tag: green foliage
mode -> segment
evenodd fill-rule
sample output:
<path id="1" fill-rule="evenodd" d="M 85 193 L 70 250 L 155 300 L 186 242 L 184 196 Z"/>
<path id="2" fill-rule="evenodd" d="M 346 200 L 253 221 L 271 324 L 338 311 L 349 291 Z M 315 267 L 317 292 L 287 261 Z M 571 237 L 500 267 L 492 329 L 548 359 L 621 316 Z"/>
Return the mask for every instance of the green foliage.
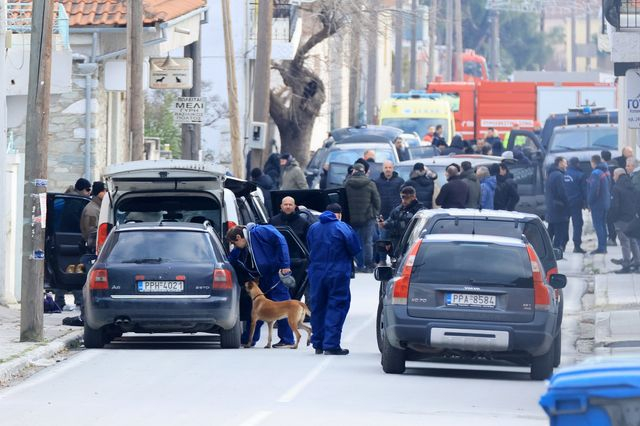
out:
<path id="1" fill-rule="evenodd" d="M 174 123 L 172 111 L 172 107 L 177 95 L 174 92 L 165 90 L 155 90 L 146 94 L 145 99 L 145 136 L 161 138 L 161 144 L 170 144 L 171 150 L 174 158 L 181 158 L 182 138 L 181 127 Z"/>

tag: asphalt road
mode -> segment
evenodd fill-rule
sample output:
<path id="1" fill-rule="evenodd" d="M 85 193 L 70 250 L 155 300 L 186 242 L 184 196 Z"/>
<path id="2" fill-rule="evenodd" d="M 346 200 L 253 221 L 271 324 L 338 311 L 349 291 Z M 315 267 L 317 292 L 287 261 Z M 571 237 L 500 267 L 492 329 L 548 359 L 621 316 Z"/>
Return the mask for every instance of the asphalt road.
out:
<path id="1" fill-rule="evenodd" d="M 311 346 L 298 349 L 262 349 L 265 338 L 254 349 L 220 350 L 216 337 L 205 335 L 126 335 L 103 350 L 83 350 L 63 362 L 39 372 L 23 382 L 0 392 L 0 422 L 3 426 L 91 424 L 96 426 L 129 425 L 361 425 L 416 424 L 458 425 L 473 422 L 474 426 L 487 425 L 546 425 L 549 421 L 537 402 L 545 390 L 545 383 L 529 381 L 528 369 L 493 367 L 494 371 L 486 371 L 487 367 L 410 363 L 405 375 L 386 375 L 382 371 L 375 339 L 375 311 L 378 288 L 371 275 L 359 274 L 352 284 L 352 306 L 343 335 L 343 346 L 352 350 L 346 357 L 315 355 Z"/>

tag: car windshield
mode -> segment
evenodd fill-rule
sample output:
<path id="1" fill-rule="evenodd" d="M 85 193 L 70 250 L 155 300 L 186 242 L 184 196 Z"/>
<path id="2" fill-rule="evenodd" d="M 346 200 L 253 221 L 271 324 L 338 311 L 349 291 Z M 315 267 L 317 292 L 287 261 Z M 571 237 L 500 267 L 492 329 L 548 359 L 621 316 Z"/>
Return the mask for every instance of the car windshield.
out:
<path id="1" fill-rule="evenodd" d="M 417 133 L 421 139 L 428 133 L 429 127 L 433 126 L 434 128 L 438 125 L 442 125 L 443 129 L 443 137 L 448 140 L 448 128 L 446 119 L 436 118 L 402 118 L 386 118 L 382 120 L 382 124 L 385 125 L 400 128 L 406 133 Z"/>
<path id="2" fill-rule="evenodd" d="M 331 151 L 326 162 L 329 163 L 353 164 L 358 159 L 363 157 L 365 150 L 370 149 L 375 152 L 375 163 L 382 163 L 388 160 L 395 163 L 396 161 L 391 146 L 383 144 L 379 144 L 381 147 L 363 145 L 362 148 L 351 148 L 345 149 L 341 148 Z"/>
<path id="3" fill-rule="evenodd" d="M 103 258 L 107 263 L 162 263 L 167 262 L 192 263 L 213 262 L 215 258 L 209 235 L 203 232 L 167 230 L 152 230 L 144 231 L 126 231 L 118 232 L 113 236 L 114 240 L 109 243 Z"/>
<path id="4" fill-rule="evenodd" d="M 576 128 L 569 131 L 564 130 L 554 132 L 550 142 L 550 152 L 580 151 L 609 149 L 607 150 L 617 150 L 618 144 L 618 129 L 611 127 L 603 127 L 601 128 L 592 127 L 588 128 Z"/>
<path id="5" fill-rule="evenodd" d="M 423 242 L 416 257 L 411 276 L 411 281 L 429 284 L 461 285 L 470 286 L 479 285 L 506 286 L 524 288 L 533 288 L 531 265 L 525 247 L 511 246 L 481 242 L 463 242 L 447 241 L 445 242 Z"/>

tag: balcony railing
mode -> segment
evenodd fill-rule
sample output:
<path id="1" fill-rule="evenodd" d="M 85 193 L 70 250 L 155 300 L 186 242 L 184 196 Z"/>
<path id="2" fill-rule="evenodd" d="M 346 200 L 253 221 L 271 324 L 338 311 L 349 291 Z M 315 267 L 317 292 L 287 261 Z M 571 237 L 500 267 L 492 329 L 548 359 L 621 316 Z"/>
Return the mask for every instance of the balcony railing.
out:
<path id="1" fill-rule="evenodd" d="M 603 19 L 605 19 L 619 31 L 622 29 L 640 29 L 640 0 L 602 0 L 603 10 Z"/>
<path id="2" fill-rule="evenodd" d="M 298 21 L 298 7 L 287 3 L 283 3 L 282 0 L 277 0 L 273 7 L 272 40 L 290 42 L 295 32 Z M 250 3 L 250 11 L 251 39 L 255 40 L 257 38 L 258 24 L 258 2 L 254 1 Z M 265 2 L 270 0 L 261 0 Z"/>
<path id="3" fill-rule="evenodd" d="M 32 2 L 26 2 L 18 0 L 9 0 L 6 5 L 7 15 L 7 30 L 14 33 L 27 34 L 31 32 L 32 18 Z M 59 35 L 55 44 L 69 50 L 69 18 L 62 4 L 58 4 L 58 8 L 54 10 L 54 20 L 53 33 Z"/>

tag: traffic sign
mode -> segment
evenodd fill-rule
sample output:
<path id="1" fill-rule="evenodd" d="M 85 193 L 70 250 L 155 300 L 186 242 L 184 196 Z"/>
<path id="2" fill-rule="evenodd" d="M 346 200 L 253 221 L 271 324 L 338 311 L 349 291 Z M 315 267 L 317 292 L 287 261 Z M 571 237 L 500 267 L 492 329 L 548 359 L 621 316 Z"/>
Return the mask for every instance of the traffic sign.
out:
<path id="1" fill-rule="evenodd" d="M 165 58 L 149 58 L 150 67 L 149 80 L 149 87 L 153 89 L 192 89 L 192 71 L 193 63 L 191 58 L 175 58 L 167 57 Z"/>
<path id="2" fill-rule="evenodd" d="M 202 124 L 205 110 L 205 104 L 201 97 L 179 97 L 175 99 L 173 111 L 174 122 L 178 124 Z"/>
<path id="3" fill-rule="evenodd" d="M 628 127 L 631 129 L 640 129 L 640 69 L 631 69 L 626 71 L 626 78 L 627 94 L 626 98 L 627 120 Z"/>

